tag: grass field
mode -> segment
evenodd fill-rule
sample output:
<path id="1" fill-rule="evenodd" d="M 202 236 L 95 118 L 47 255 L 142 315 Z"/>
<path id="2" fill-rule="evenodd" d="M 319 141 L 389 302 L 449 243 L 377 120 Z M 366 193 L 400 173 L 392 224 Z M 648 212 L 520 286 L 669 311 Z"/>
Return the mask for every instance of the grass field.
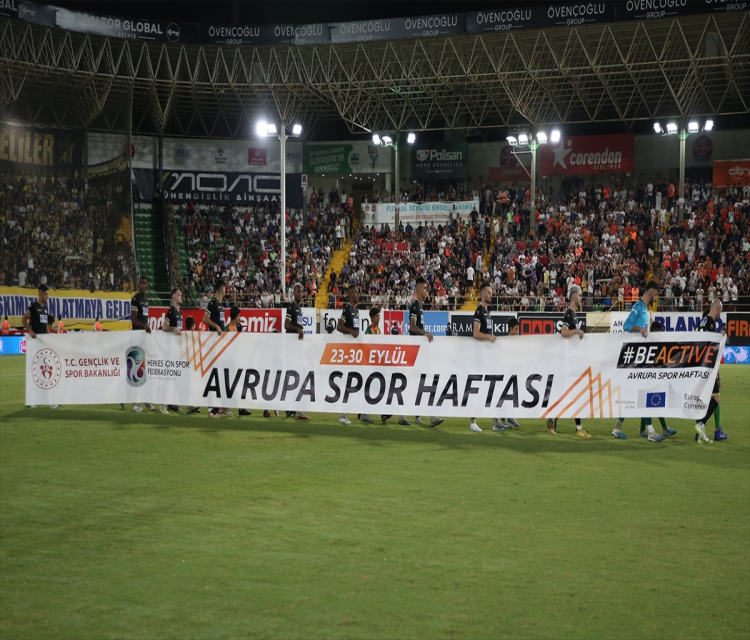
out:
<path id="1" fill-rule="evenodd" d="M 317 415 L 308 423 L 280 419 L 192 417 L 124 412 L 114 405 L 25 410 L 22 357 L 2 357 L 0 371 L 0 638 L 274 637 L 279 638 L 488 637 L 748 638 L 750 631 L 750 367 L 723 366 L 722 423 L 731 440 L 698 447 L 689 421 L 669 421 L 679 434 L 663 444 L 637 439 L 637 420 L 626 421 L 627 442 L 610 439 L 611 421 L 586 422 L 594 440 L 576 440 L 572 421 L 560 421 L 561 436 L 551 437 L 540 421 L 522 421 L 522 431 L 469 433 L 467 421 L 450 420 L 437 429 L 357 424 L 342 428 L 332 416 Z"/>

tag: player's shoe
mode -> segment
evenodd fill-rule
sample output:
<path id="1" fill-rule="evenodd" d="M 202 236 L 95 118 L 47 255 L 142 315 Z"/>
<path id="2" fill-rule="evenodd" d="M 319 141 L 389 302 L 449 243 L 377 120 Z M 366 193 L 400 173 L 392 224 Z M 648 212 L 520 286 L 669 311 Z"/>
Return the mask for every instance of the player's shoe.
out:
<path id="1" fill-rule="evenodd" d="M 405 416 L 401 416 L 398 421 L 398 424 L 402 426 L 411 426 L 412 423 L 407 420 Z"/>
<path id="2" fill-rule="evenodd" d="M 696 436 L 696 441 L 700 443 L 704 442 L 709 443 L 713 442 L 707 437 L 705 431 L 705 425 L 701 422 L 697 422 L 695 426 Z"/>
<path id="3" fill-rule="evenodd" d="M 123 403 L 121 403 L 120 406 L 122 410 L 125 410 L 125 404 Z"/>
<path id="4" fill-rule="evenodd" d="M 646 439 L 648 438 L 648 434 L 646 430 L 645 429 L 641 431 L 639 431 L 639 437 L 642 438 Z"/>
<path id="5" fill-rule="evenodd" d="M 294 414 L 297 412 L 291 411 L 286 411 L 286 418 L 292 417 L 296 415 Z"/>
<path id="6" fill-rule="evenodd" d="M 440 418 L 432 418 L 430 422 L 430 427 L 436 427 L 440 425 L 444 422 L 444 419 Z"/>
<path id="7" fill-rule="evenodd" d="M 387 415 L 383 414 L 382 416 L 381 414 L 381 421 L 384 425 L 392 416 L 393 415 Z"/>
<path id="8" fill-rule="evenodd" d="M 26 405 L 26 408 L 33 409 L 39 408 L 38 407 L 38 405 Z"/>
<path id="9" fill-rule="evenodd" d="M 359 418 L 361 422 L 366 424 L 370 424 L 374 423 L 374 419 L 372 418 L 367 414 L 361 414 L 360 413 Z"/>
<path id="10" fill-rule="evenodd" d="M 276 418 L 280 417 L 279 416 L 279 414 L 278 410 L 274 410 L 273 412 Z"/>
<path id="11" fill-rule="evenodd" d="M 575 431 L 578 438 L 585 439 L 590 439 L 593 437 L 584 429 L 579 429 Z"/>
<path id="12" fill-rule="evenodd" d="M 271 416 L 271 415 L 270 411 L 266 410 L 264 410 L 263 415 L 264 418 L 270 418 Z"/>
<path id="13" fill-rule="evenodd" d="M 415 419 L 415 424 L 422 426 L 424 426 L 425 423 L 424 422 L 421 418 L 417 416 Z"/>
<path id="14" fill-rule="evenodd" d="M 728 435 L 726 434 L 720 428 L 717 430 L 715 430 L 714 435 L 714 441 L 728 440 Z"/>
<path id="15" fill-rule="evenodd" d="M 672 429 L 668 427 L 664 427 L 662 431 L 662 433 L 665 437 L 669 437 L 674 435 L 678 432 L 674 429 Z"/>
<path id="16" fill-rule="evenodd" d="M 651 442 L 659 442 L 667 439 L 666 438 L 666 437 L 653 431 L 648 434 L 648 441 Z"/>
<path id="17" fill-rule="evenodd" d="M 208 416 L 212 418 L 219 418 L 221 414 L 220 413 L 218 409 L 213 409 L 209 410 Z"/>
<path id="18" fill-rule="evenodd" d="M 149 412 L 154 412 L 157 410 L 156 409 L 153 404 L 149 403 L 144 403 L 143 407 L 144 406 Z"/>
<path id="19" fill-rule="evenodd" d="M 616 427 L 612 430 L 612 434 L 613 438 L 618 439 L 624 439 L 626 440 L 630 438 L 620 430 L 620 429 Z"/>
<path id="20" fill-rule="evenodd" d="M 188 415 L 192 415 L 199 414 L 201 411 L 200 407 L 194 406 L 190 407 L 186 407 L 186 414 Z"/>
<path id="21" fill-rule="evenodd" d="M 474 432 L 482 432 L 482 429 L 475 423 L 477 422 L 472 422 L 470 425 L 470 430 Z"/>
<path id="22" fill-rule="evenodd" d="M 49 408 L 54 410 L 59 409 L 60 404 L 53 404 L 55 405 L 50 405 Z"/>
<path id="23" fill-rule="evenodd" d="M 233 416 L 233 412 L 228 409 L 220 409 L 219 411 L 221 415 L 228 416 L 226 417 L 231 417 Z"/>
<path id="24" fill-rule="evenodd" d="M 144 410 L 143 406 L 142 406 L 139 404 L 133 404 L 132 407 L 132 411 L 135 412 L 143 412 Z"/>
<path id="25" fill-rule="evenodd" d="M 551 435 L 558 435 L 557 433 L 556 426 L 555 422 L 550 418 L 548 418 L 545 423 Z"/>
<path id="26" fill-rule="evenodd" d="M 519 424 L 515 418 L 508 418 L 510 419 L 506 419 L 507 424 L 510 424 L 513 428 L 520 429 L 521 425 Z"/>
<path id="27" fill-rule="evenodd" d="M 175 405 L 167 405 L 168 410 L 177 413 L 182 413 L 182 409 L 179 406 Z"/>
<path id="28" fill-rule="evenodd" d="M 158 408 L 161 413 L 164 414 L 168 414 L 168 411 L 166 406 L 162 404 L 160 404 Z"/>
<path id="29" fill-rule="evenodd" d="M 296 420 L 307 421 L 311 419 L 303 413 L 301 412 L 296 412 L 295 417 Z"/>
<path id="30" fill-rule="evenodd" d="M 239 409 L 238 414 L 241 416 L 248 416 L 252 415 L 251 411 L 243 408 L 241 409 Z"/>
<path id="31" fill-rule="evenodd" d="M 345 425 L 350 425 L 351 421 L 347 418 L 345 414 L 341 414 L 338 421 L 342 424 Z"/>

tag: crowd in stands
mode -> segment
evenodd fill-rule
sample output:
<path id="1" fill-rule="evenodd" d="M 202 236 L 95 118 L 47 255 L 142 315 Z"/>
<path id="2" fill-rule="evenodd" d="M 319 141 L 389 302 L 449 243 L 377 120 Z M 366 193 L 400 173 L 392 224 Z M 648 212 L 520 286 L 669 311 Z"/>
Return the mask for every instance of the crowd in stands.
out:
<path id="1" fill-rule="evenodd" d="M 245 306 L 258 307 L 276 307 L 281 303 L 280 226 L 280 208 L 277 202 L 269 202 L 246 208 L 185 203 L 178 207 L 179 224 L 185 235 L 189 257 L 189 272 L 181 276 L 187 299 L 200 304 L 207 303 L 215 280 L 220 278 L 228 283 L 227 295 L 232 301 Z M 312 305 L 333 253 L 352 230 L 353 218 L 350 202 L 342 202 L 338 195 L 327 200 L 322 193 L 309 201 L 304 211 L 290 210 L 286 216 L 287 259 L 286 266 L 286 290 L 299 281 L 303 286 L 306 305 Z"/>
<path id="2" fill-rule="evenodd" d="M 111 206 L 119 194 L 112 194 L 112 184 L 105 181 L 90 180 L 87 189 L 80 178 L 0 176 L 0 225 L 2 229 L 0 261 L 0 285 L 30 287 L 46 284 L 50 287 L 110 291 L 133 290 L 133 259 L 130 244 L 130 226 L 128 221 L 126 233 L 117 238 L 118 225 L 121 217 Z"/>

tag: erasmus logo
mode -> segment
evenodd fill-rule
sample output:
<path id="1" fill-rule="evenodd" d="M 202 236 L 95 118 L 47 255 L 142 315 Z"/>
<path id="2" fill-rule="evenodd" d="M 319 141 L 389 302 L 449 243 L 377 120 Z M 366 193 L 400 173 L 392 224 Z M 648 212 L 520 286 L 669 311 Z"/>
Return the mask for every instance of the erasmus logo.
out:
<path id="1" fill-rule="evenodd" d="M 145 350 L 139 346 L 131 346 L 126 351 L 125 357 L 127 373 L 126 378 L 128 384 L 135 387 L 142 386 L 146 381 L 146 371 Z"/>
<path id="2" fill-rule="evenodd" d="M 55 352 L 48 348 L 42 348 L 34 357 L 31 368 L 33 380 L 38 387 L 44 390 L 49 390 L 56 386 L 60 379 L 62 366 L 59 358 Z"/>

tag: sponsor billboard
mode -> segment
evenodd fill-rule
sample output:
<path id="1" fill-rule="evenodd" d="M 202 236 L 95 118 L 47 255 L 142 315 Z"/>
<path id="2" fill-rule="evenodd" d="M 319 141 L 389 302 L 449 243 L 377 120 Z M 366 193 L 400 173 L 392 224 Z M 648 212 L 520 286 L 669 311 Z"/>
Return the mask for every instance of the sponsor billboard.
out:
<path id="1" fill-rule="evenodd" d="M 429 16 L 367 20 L 352 22 L 335 23 L 331 25 L 330 37 L 332 43 L 362 42 L 399 39 L 420 38 L 462 34 L 465 30 L 466 19 L 464 14 L 442 14 Z"/>
<path id="2" fill-rule="evenodd" d="M 597 136 L 563 136 L 557 145 L 549 144 L 540 146 L 540 172 L 543 176 L 556 175 L 573 175 L 620 172 L 632 172 L 634 168 L 634 133 Z"/>
<path id="3" fill-rule="evenodd" d="M 744 160 L 714 160 L 713 165 L 713 182 L 715 187 L 724 187 L 736 185 L 740 185 L 745 186 L 750 184 L 750 159 Z"/>
<path id="4" fill-rule="evenodd" d="M 745 313 L 729 312 L 721 315 L 726 315 L 726 324 L 727 344 L 731 346 L 737 346 L 750 347 L 750 313 Z"/>
<path id="5" fill-rule="evenodd" d="M 519 335 L 550 335 L 560 333 L 562 328 L 564 313 L 527 312 L 518 314 L 519 330 Z M 586 332 L 586 314 L 582 313 L 577 315 L 578 322 L 576 327 Z"/>
<path id="6" fill-rule="evenodd" d="M 266 148 L 252 147 L 248 149 L 248 165 L 261 165 L 265 166 L 267 162 L 267 152 Z"/>
<path id="7" fill-rule="evenodd" d="M 0 336 L 0 356 L 9 355 L 25 355 L 26 351 L 26 335 L 19 335 L 17 336 Z"/>
<path id="8" fill-rule="evenodd" d="M 200 39 L 202 43 L 224 45 L 293 45 L 326 44 L 330 41 L 328 25 L 322 24 L 295 25 L 289 24 L 255 25 L 237 25 L 203 24 L 200 27 Z"/>
<path id="9" fill-rule="evenodd" d="M 51 172 L 55 170 L 73 170 L 82 168 L 83 148 L 83 132 L 20 125 L 0 124 L 0 168 L 13 169 L 25 172 Z"/>
<path id="10" fill-rule="evenodd" d="M 366 141 L 353 141 L 355 142 L 327 143 L 323 144 L 311 143 L 305 145 L 304 154 L 304 161 L 305 173 L 317 175 L 353 173 L 387 173 L 392 171 L 392 148 L 384 146 L 378 146 Z"/>
<path id="11" fill-rule="evenodd" d="M 452 336 L 456 336 L 469 337 L 473 336 L 474 318 L 474 314 L 465 312 L 451 312 L 450 315 L 449 325 Z M 505 314 L 492 312 L 490 315 L 492 321 L 493 333 L 496 336 L 507 336 L 509 332 L 508 322 L 511 317 L 516 317 L 516 314 Z"/>
<path id="12" fill-rule="evenodd" d="M 723 364 L 739 364 L 750 365 L 750 347 L 746 346 L 725 346 L 723 357 Z"/>
<path id="13" fill-rule="evenodd" d="M 286 309 L 241 309 L 239 322 L 244 332 L 255 333 L 284 333 L 284 323 L 286 316 Z M 316 308 L 302 308 L 303 315 L 300 319 L 305 334 L 316 334 Z M 164 307 L 150 307 L 149 324 L 152 330 L 162 329 L 168 309 Z M 198 328 L 202 322 L 206 310 L 202 308 L 182 308 L 183 322 L 190 316 L 194 319 Z M 224 309 L 225 325 L 229 320 L 229 308 Z"/>
<path id="14" fill-rule="evenodd" d="M 701 312 L 687 312 L 650 312 L 650 322 L 657 321 L 661 324 L 665 332 L 691 332 L 697 330 L 703 315 Z M 623 312 L 610 312 L 610 333 L 623 333 L 623 325 L 630 312 L 625 311 Z M 717 323 L 717 327 L 719 331 L 723 330 L 727 317 L 727 313 L 722 313 Z"/>
<path id="15" fill-rule="evenodd" d="M 453 211 L 457 212 L 459 219 L 465 221 L 471 214 L 472 210 L 479 210 L 479 201 L 457 201 L 457 202 L 393 203 L 382 203 L 362 204 L 362 222 L 366 225 L 380 225 L 387 224 L 394 228 L 397 208 L 399 216 L 399 222 L 405 224 L 411 222 L 413 226 L 430 223 L 439 224 L 447 223 L 451 219 Z"/>
<path id="16" fill-rule="evenodd" d="M 416 143 L 412 145 L 411 162 L 411 168 L 412 178 L 419 180 L 439 178 L 443 179 L 447 178 L 464 179 L 468 177 L 468 142 L 436 142 L 434 143 Z"/>

